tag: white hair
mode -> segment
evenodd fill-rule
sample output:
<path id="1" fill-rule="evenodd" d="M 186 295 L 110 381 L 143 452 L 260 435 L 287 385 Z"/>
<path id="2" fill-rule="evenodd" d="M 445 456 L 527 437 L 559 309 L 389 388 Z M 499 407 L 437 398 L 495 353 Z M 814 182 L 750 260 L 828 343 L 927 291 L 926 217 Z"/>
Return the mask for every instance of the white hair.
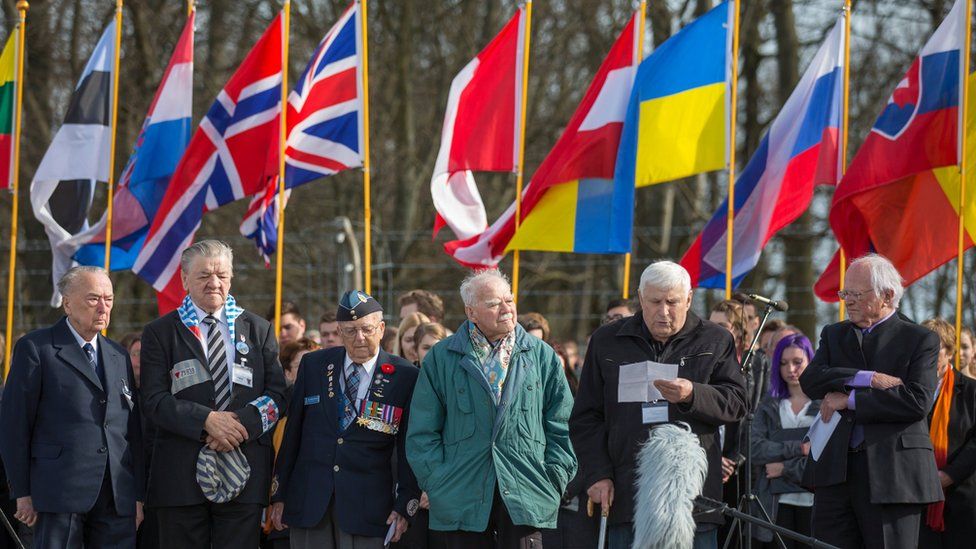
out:
<path id="1" fill-rule="evenodd" d="M 67 271 L 57 282 L 57 288 L 59 293 L 63 296 L 68 295 L 83 274 L 102 274 L 107 277 L 108 273 L 104 268 L 95 266 L 75 266 Z"/>
<path id="2" fill-rule="evenodd" d="M 648 287 L 654 287 L 663 290 L 679 289 L 685 292 L 690 292 L 692 288 L 690 275 L 682 266 L 671 261 L 663 260 L 659 260 L 649 265 L 643 272 L 640 278 L 639 287 L 641 291 Z"/>
<path id="3" fill-rule="evenodd" d="M 897 308 L 904 292 L 903 279 L 897 269 L 890 260 L 878 254 L 872 253 L 860 257 L 854 260 L 848 269 L 849 270 L 859 264 L 869 271 L 871 288 L 879 298 L 887 291 L 892 292 L 892 307 Z"/>
<path id="4" fill-rule="evenodd" d="M 212 239 L 198 241 L 182 251 L 180 262 L 180 266 L 183 272 L 187 274 L 193 261 L 198 257 L 216 258 L 221 257 L 226 258 L 232 269 L 233 263 L 233 251 L 231 247 L 223 241 Z"/>
<path id="5" fill-rule="evenodd" d="M 465 277 L 460 286 L 460 295 L 465 306 L 473 306 L 477 299 L 482 286 L 490 280 L 499 280 L 503 283 L 510 289 L 511 287 L 508 278 L 500 271 L 496 268 L 491 268 L 477 271 Z"/>

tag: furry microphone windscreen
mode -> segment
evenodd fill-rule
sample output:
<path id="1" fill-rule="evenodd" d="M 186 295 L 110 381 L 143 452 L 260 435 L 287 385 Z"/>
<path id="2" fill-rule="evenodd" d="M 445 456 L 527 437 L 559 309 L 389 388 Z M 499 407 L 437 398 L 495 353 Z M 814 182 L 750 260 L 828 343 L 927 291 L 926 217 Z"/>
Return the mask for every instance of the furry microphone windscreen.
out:
<path id="1" fill-rule="evenodd" d="M 693 544 L 696 526 L 693 516 L 693 501 L 702 491 L 708 467 L 705 451 L 701 446 L 697 437 L 685 423 L 679 425 L 667 424 L 652 429 L 649 437 L 640 450 L 637 457 L 638 465 L 635 500 L 633 549 L 669 548 L 690 548 Z"/>

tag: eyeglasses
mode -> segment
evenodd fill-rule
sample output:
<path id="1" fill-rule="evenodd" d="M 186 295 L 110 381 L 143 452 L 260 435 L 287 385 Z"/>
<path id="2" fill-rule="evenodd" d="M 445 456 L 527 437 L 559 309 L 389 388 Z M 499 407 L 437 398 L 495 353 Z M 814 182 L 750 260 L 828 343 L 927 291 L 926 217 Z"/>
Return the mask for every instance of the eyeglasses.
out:
<path id="1" fill-rule="evenodd" d="M 344 337 L 351 338 L 356 337 L 357 333 L 361 333 L 365 337 L 369 337 L 375 334 L 379 328 L 379 325 L 364 325 L 359 327 L 342 327 L 338 330 Z"/>
<path id="2" fill-rule="evenodd" d="M 856 291 L 842 290 L 837 293 L 840 299 L 847 301 L 859 301 L 865 296 L 872 292 L 870 291 Z"/>

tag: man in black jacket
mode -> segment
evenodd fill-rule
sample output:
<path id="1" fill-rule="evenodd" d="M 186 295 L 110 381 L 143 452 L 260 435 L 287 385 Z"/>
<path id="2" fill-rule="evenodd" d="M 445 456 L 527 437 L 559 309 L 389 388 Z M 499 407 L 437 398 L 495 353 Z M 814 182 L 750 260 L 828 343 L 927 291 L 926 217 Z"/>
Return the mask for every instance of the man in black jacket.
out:
<path id="1" fill-rule="evenodd" d="M 916 548 L 923 505 L 944 499 L 925 418 L 931 409 L 937 381 L 937 359 L 941 342 L 935 333 L 896 314 L 903 291 L 901 277 L 890 261 L 873 253 L 854 261 L 847 271 L 841 298 L 845 300 L 849 320 L 824 327 L 815 357 L 799 379 L 803 390 L 811 399 L 823 399 L 820 412 L 825 422 L 838 412 L 842 415 L 819 458 L 808 460 L 804 481 L 815 488 L 813 536 L 840 547 Z"/>
<path id="2" fill-rule="evenodd" d="M 232 274 L 232 250 L 226 243 L 205 239 L 185 249 L 181 257 L 182 281 L 188 294 L 180 308 L 146 325 L 142 338 L 142 387 L 147 415 L 156 428 L 148 494 L 148 504 L 157 510 L 161 548 L 258 547 L 261 511 L 268 503 L 273 457 L 271 430 L 283 408 L 285 384 L 273 328 L 268 321 L 239 307 L 229 292 Z M 239 465 L 241 454 L 250 472 L 227 494 L 212 487 L 226 488 L 228 484 L 213 482 L 224 469 L 225 460 L 236 459 Z M 205 469 L 208 456 L 217 456 L 216 474 Z M 215 454 L 201 451 L 206 447 Z"/>
<path id="3" fill-rule="evenodd" d="M 708 472 L 703 493 L 709 498 L 722 499 L 721 451 L 716 434 L 720 425 L 740 420 L 745 412 L 745 389 L 732 336 L 728 331 L 689 312 L 692 296 L 690 276 L 684 268 L 672 262 L 660 261 L 649 266 L 641 276 L 639 294 L 641 314 L 619 320 L 598 329 L 593 335 L 588 347 L 574 409 L 569 423 L 571 440 L 577 453 L 589 499 L 610 509 L 608 537 L 611 549 L 630 547 L 633 534 L 635 458 L 640 446 L 647 440 L 650 426 L 661 422 L 686 422 L 697 435 L 708 459 Z M 650 403 L 617 401 L 621 366 L 642 361 L 678 364 L 677 380 L 654 382 L 666 402 Z M 716 528 L 723 522 L 721 515 L 709 514 L 697 517 L 696 546 L 717 546 Z"/>

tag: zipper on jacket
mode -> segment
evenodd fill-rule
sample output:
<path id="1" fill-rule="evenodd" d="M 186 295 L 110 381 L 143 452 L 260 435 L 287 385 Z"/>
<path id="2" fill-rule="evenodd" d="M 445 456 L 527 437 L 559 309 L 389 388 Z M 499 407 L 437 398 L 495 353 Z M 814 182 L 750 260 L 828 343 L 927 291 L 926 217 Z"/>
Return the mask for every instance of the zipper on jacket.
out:
<path id="1" fill-rule="evenodd" d="M 679 367 L 684 367 L 686 359 L 698 358 L 707 356 L 711 356 L 715 353 L 711 352 L 703 352 L 692 355 L 688 355 L 680 357 L 679 362 Z"/>

